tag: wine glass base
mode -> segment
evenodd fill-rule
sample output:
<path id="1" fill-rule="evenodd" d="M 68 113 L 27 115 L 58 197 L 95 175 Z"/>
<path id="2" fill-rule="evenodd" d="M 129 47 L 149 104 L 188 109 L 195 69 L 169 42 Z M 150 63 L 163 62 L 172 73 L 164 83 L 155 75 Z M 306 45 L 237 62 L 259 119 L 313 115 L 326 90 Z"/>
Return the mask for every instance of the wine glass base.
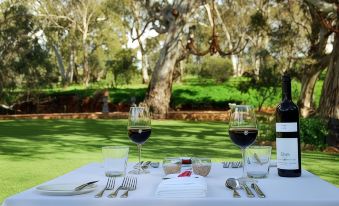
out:
<path id="1" fill-rule="evenodd" d="M 139 170 L 138 169 L 130 171 L 127 173 L 137 175 L 143 174 L 146 174 L 151 173 L 147 170 Z"/>

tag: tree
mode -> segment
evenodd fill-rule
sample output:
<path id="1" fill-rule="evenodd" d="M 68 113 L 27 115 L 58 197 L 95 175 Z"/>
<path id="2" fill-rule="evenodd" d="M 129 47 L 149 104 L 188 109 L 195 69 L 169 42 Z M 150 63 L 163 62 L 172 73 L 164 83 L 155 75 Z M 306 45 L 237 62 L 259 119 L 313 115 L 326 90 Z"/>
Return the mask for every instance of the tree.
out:
<path id="1" fill-rule="evenodd" d="M 146 25 L 151 24 L 153 29 L 160 34 L 167 34 L 163 43 L 159 58 L 156 65 L 151 79 L 144 102 L 149 106 L 154 113 L 159 114 L 160 117 L 164 117 L 169 109 L 169 105 L 172 89 L 173 80 L 179 76 L 175 74 L 180 68 L 180 61 L 181 61 L 191 54 L 201 56 L 208 54 L 218 54 L 224 57 L 235 53 L 239 53 L 244 47 L 239 46 L 241 41 L 238 41 L 237 46 L 229 51 L 223 51 L 221 47 L 215 21 L 215 12 L 214 0 L 212 4 L 212 10 L 206 9 L 209 16 L 210 22 L 212 28 L 211 37 L 208 43 L 208 48 L 205 50 L 201 50 L 196 46 L 195 39 L 192 30 L 195 30 L 195 25 L 202 22 L 193 22 L 196 17 L 199 19 L 199 15 L 202 15 L 201 10 L 197 14 L 196 12 L 207 2 L 202 0 L 193 1 L 185 0 L 177 0 L 173 1 L 139 1 L 143 3 L 141 8 L 145 10 L 148 16 Z"/>
<path id="2" fill-rule="evenodd" d="M 30 91 L 35 89 L 42 85 L 50 84 L 53 79 L 53 73 L 51 69 L 52 67 L 48 60 L 48 53 L 39 43 L 38 35 L 40 28 L 36 26 L 34 18 L 23 3 L 19 1 L 9 2 L 7 1 L 2 3 L 1 2 L 0 27 L 0 96 L 3 96 L 12 89 L 19 88 Z"/>
<path id="3" fill-rule="evenodd" d="M 126 84 L 130 84 L 136 72 L 135 59 L 136 59 L 134 55 L 133 54 L 132 50 L 128 49 L 123 49 L 118 52 L 113 60 L 108 60 L 106 63 L 106 67 L 110 69 L 111 70 L 113 75 L 112 82 L 112 87 L 116 87 L 118 83 L 118 78 L 122 78 L 125 82 Z"/>
<path id="4" fill-rule="evenodd" d="M 83 85 L 88 86 L 91 76 L 91 69 L 89 65 L 89 55 L 92 50 L 91 41 L 96 32 L 99 32 L 96 29 L 98 25 L 102 24 L 106 17 L 104 16 L 102 8 L 103 1 L 99 0 L 78 0 L 74 1 L 68 0 L 64 1 L 40 0 L 37 9 L 38 15 L 43 18 L 47 18 L 50 24 L 54 27 L 60 28 L 63 35 L 70 36 L 71 38 L 78 37 L 77 35 L 80 34 L 81 43 L 78 45 L 81 45 L 82 51 Z M 61 61 L 59 57 L 59 66 Z M 72 63 L 71 64 L 70 68 L 73 68 Z M 70 55 L 75 55 L 71 53 Z"/>
<path id="5" fill-rule="evenodd" d="M 238 89 L 243 92 L 247 92 L 251 89 L 255 89 L 257 90 L 259 95 L 257 97 L 258 101 L 258 105 L 255 105 L 258 107 L 258 111 L 262 111 L 261 110 L 265 102 L 271 97 L 277 93 L 277 86 L 276 88 L 277 83 L 280 79 L 280 76 L 278 70 L 278 64 L 274 59 L 272 56 L 270 56 L 268 52 L 265 52 L 265 53 L 261 55 L 262 61 L 261 59 L 262 64 L 259 66 L 261 66 L 259 76 L 254 75 L 253 73 L 249 78 L 249 80 L 245 81 L 238 85 Z"/>
<path id="6" fill-rule="evenodd" d="M 161 3 L 157 2 L 152 2 L 152 5 L 149 0 L 142 3 L 142 8 L 146 10 L 149 18 L 149 22 L 152 23 L 153 28 L 160 34 L 167 34 L 158 60 L 152 75 L 151 81 L 150 81 L 146 96 L 144 101 L 151 109 L 155 113 L 164 116 L 168 110 L 172 89 L 173 79 L 173 74 L 175 66 L 182 58 L 185 52 L 185 47 L 182 46 L 182 40 L 185 36 L 185 31 L 192 16 L 201 4 L 201 1 L 177 0 L 179 1 L 173 1 L 173 4 L 166 2 Z"/>
<path id="7" fill-rule="evenodd" d="M 314 88 L 320 73 L 329 65 L 330 55 L 326 51 L 326 46 L 328 41 L 328 37 L 332 34 L 321 22 L 318 15 L 316 8 L 312 5 L 308 5 L 309 15 L 310 13 L 310 19 L 311 31 L 309 37 L 310 44 L 308 54 L 309 61 L 305 62 L 304 66 L 301 71 L 301 89 L 299 98 L 298 103 L 300 110 L 301 116 L 306 117 L 315 113 L 315 107 L 313 98 Z"/>
<path id="8" fill-rule="evenodd" d="M 320 115 L 321 116 L 329 120 L 330 126 L 330 134 L 327 140 L 328 143 L 332 145 L 337 146 L 339 141 L 338 138 L 339 134 L 337 129 L 339 120 L 339 59 L 339 2 L 336 0 L 323 0 L 319 1 L 311 0 L 306 1 L 311 4 L 317 8 L 318 12 L 321 22 L 329 31 L 334 32 L 334 40 L 333 47 L 328 68 L 323 86 L 318 110 Z"/>

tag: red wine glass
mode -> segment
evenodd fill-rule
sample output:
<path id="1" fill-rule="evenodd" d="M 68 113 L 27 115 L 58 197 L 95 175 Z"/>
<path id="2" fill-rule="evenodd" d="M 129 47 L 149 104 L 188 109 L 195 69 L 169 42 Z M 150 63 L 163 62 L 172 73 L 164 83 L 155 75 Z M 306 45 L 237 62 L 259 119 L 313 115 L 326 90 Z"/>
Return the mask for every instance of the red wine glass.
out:
<path id="1" fill-rule="evenodd" d="M 136 169 L 129 172 L 131 174 L 142 174 L 149 173 L 149 171 L 145 169 L 142 169 L 141 160 L 141 148 L 143 144 L 147 141 L 151 134 L 151 119 L 149 111 L 147 107 L 140 107 L 135 106 L 131 107 L 129 112 L 128 127 L 128 136 L 130 140 L 137 144 L 138 149 L 138 153 L 139 167 Z"/>
<path id="2" fill-rule="evenodd" d="M 231 109 L 231 113 L 229 125 L 229 135 L 233 143 L 240 147 L 242 154 L 243 172 L 242 176 L 246 178 L 245 169 L 245 149 L 249 146 L 255 142 L 258 132 L 257 122 L 256 119 L 254 110 L 252 106 L 248 105 L 234 105 Z"/>

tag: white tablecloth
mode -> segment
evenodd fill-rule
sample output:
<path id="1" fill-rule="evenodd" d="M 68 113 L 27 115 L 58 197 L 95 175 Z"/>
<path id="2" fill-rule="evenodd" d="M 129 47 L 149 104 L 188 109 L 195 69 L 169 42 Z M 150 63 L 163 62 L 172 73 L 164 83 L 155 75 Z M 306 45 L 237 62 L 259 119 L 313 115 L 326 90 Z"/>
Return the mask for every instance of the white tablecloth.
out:
<path id="1" fill-rule="evenodd" d="M 270 174 L 268 178 L 259 180 L 259 185 L 267 197 L 263 199 L 259 198 L 247 198 L 243 190 L 240 191 L 242 198 L 233 198 L 230 190 L 225 188 L 224 183 L 228 177 L 238 177 L 241 173 L 241 169 L 222 168 L 221 163 L 214 163 L 210 174 L 206 179 L 208 186 L 207 198 L 201 198 L 189 199 L 185 198 L 179 199 L 160 199 L 155 197 L 155 191 L 158 184 L 162 181 L 163 173 L 162 168 L 152 168 L 150 174 L 138 176 L 138 185 L 137 190 L 129 193 L 129 197 L 125 199 L 120 198 L 112 199 L 106 197 L 107 191 L 102 198 L 94 198 L 95 194 L 105 186 L 106 179 L 102 165 L 98 163 L 92 163 L 59 177 L 44 184 L 52 183 L 83 182 L 90 180 L 100 180 L 98 187 L 94 192 L 75 196 L 47 196 L 39 193 L 32 188 L 8 198 L 4 201 L 3 206 L 113 206 L 134 206 L 138 205 L 153 206 L 220 206 L 234 205 L 267 206 L 339 206 L 339 188 L 304 170 L 302 172 L 302 176 L 298 178 L 284 178 L 277 176 L 277 168 L 271 168 Z M 118 178 L 116 183 L 116 187 L 121 184 L 122 178 Z"/>

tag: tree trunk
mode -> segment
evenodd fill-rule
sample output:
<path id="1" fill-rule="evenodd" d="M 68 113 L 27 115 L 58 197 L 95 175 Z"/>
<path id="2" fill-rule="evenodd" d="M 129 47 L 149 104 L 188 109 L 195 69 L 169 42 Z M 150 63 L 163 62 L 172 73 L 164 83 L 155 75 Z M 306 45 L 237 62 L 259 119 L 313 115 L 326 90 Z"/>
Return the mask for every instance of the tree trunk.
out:
<path id="1" fill-rule="evenodd" d="M 86 40 L 84 40 L 83 45 L 83 82 L 86 87 L 88 86 L 90 79 L 90 74 L 88 62 L 88 56 Z"/>
<path id="2" fill-rule="evenodd" d="M 149 85 L 147 94 L 145 100 L 146 104 L 150 107 L 151 111 L 156 114 L 160 114 L 160 118 L 166 117 L 165 116 L 168 111 L 172 90 L 172 86 L 173 80 L 172 78 L 175 65 L 180 56 L 181 45 L 179 42 L 180 38 L 182 35 L 180 28 L 176 27 L 175 23 L 172 23 L 171 30 L 167 37 L 163 48 L 161 51 L 159 59 L 156 65 Z"/>
<path id="3" fill-rule="evenodd" d="M 142 52 L 141 50 L 142 60 L 142 83 L 144 84 L 148 84 L 149 82 L 148 67 L 149 67 L 148 60 L 147 56 L 146 56 L 145 52 Z"/>
<path id="4" fill-rule="evenodd" d="M 309 36 L 311 44 L 310 48 L 308 52 L 308 56 L 315 62 L 309 65 L 305 65 L 302 71 L 301 84 L 301 89 L 299 98 L 298 103 L 300 110 L 301 116 L 305 117 L 309 116 L 315 112 L 315 107 L 313 97 L 314 90 L 318 77 L 322 70 L 323 70 L 328 66 L 330 59 L 330 55 L 326 55 L 326 46 L 328 38 L 331 33 L 327 31 L 327 29 L 321 23 L 314 9 L 310 7 L 311 21 L 311 35 Z"/>
<path id="5" fill-rule="evenodd" d="M 69 64 L 67 72 L 67 83 L 71 84 L 73 81 L 74 72 L 75 68 L 75 55 L 76 57 L 75 52 L 76 54 L 74 43 L 72 42 L 70 47 L 70 51 Z"/>
<path id="6" fill-rule="evenodd" d="M 62 79 L 62 83 L 65 84 L 66 82 L 66 77 L 64 65 L 62 59 L 62 57 L 57 46 L 58 45 L 52 44 L 52 48 L 55 53 L 57 60 L 60 74 Z"/>
<path id="7" fill-rule="evenodd" d="M 239 57 L 236 55 L 231 55 L 231 60 L 233 71 L 233 76 L 237 77 L 241 76 L 240 70 Z"/>
<path id="8" fill-rule="evenodd" d="M 302 117 L 307 117 L 315 113 L 315 108 L 313 100 L 313 95 L 316 82 L 320 73 L 320 70 L 316 70 L 313 72 L 308 74 L 304 74 L 301 81 L 301 89 L 298 104 L 300 109 L 300 113 Z"/>
<path id="9" fill-rule="evenodd" d="M 165 41 L 163 47 L 160 52 L 160 56 L 158 60 L 154 70 L 152 76 L 145 99 L 145 103 L 149 106 L 151 111 L 155 114 L 158 114 L 160 118 L 164 118 L 168 112 L 171 95 L 172 91 L 173 77 L 173 73 L 176 63 L 180 61 L 184 52 L 184 48 L 181 43 L 181 40 L 184 35 L 184 28 L 188 23 L 192 15 L 201 4 L 201 2 L 199 1 L 182 0 L 173 5 L 171 15 L 167 13 L 168 26 L 167 32 L 167 36 Z M 176 11 L 177 15 L 173 16 L 173 11 Z"/>
<path id="10" fill-rule="evenodd" d="M 302 117 L 307 117 L 315 113 L 314 94 L 314 89 L 320 73 L 328 66 L 330 58 L 329 59 L 330 55 L 324 55 L 320 60 L 319 57 L 315 59 L 317 63 L 310 65 L 305 66 L 311 68 L 308 68 L 303 71 L 303 75 L 301 81 L 301 89 L 299 98 L 298 103 L 298 105 L 300 109 L 300 113 Z M 323 53 L 324 51 L 320 52 Z"/>
<path id="11" fill-rule="evenodd" d="M 329 66 L 323 86 L 320 100 L 319 113 L 322 117 L 335 119 L 339 119 L 339 33 L 335 34 L 333 49 Z M 339 28 L 339 25 L 337 25 L 337 28 Z"/>

